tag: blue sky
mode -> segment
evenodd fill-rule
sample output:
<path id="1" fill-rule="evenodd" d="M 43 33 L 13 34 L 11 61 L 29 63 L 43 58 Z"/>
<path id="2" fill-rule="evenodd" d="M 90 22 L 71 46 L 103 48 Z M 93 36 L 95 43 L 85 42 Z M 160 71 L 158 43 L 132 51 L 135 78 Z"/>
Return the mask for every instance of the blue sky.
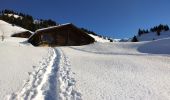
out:
<path id="1" fill-rule="evenodd" d="M 64 23 L 71 22 L 78 26 L 79 27 L 83 27 L 91 30 L 101 34 L 102 35 L 109 36 L 115 38 L 122 38 L 129 37 L 133 36 L 137 32 L 139 28 L 149 28 L 156 25 L 161 24 L 166 24 L 170 25 L 170 8 L 169 3 L 170 5 L 170 0 L 1 0 L 0 7 L 1 11 L 3 9 L 10 9 L 29 14 L 36 18 L 49 19 L 49 18 L 54 20 L 59 23 Z"/>

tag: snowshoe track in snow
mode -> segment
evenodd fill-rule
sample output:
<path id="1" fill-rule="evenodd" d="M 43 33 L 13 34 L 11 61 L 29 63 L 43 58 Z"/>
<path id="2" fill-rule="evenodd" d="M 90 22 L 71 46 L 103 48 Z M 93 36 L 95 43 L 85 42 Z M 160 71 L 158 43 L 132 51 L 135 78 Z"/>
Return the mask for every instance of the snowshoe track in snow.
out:
<path id="1" fill-rule="evenodd" d="M 27 73 L 29 74 L 29 79 L 27 80 L 26 81 L 22 88 L 19 92 L 11 94 L 8 98 L 10 100 L 81 100 L 81 94 L 74 90 L 75 84 L 76 81 L 72 78 L 70 77 L 71 71 L 70 65 L 71 66 L 69 59 L 66 56 L 61 49 L 54 48 L 53 50 L 52 48 L 49 50 L 48 57 L 43 59 L 44 60 L 40 63 L 40 67 L 36 67 L 34 66 L 32 67 L 36 69 L 31 73 L 32 72 Z"/>
<path id="2" fill-rule="evenodd" d="M 52 69 L 53 62 L 56 56 L 54 51 L 52 50 L 54 49 L 50 49 L 48 53 L 48 57 L 44 58 L 42 62 L 41 60 L 40 66 L 35 69 L 32 73 L 30 71 L 29 74 L 29 78 L 30 79 L 26 80 L 25 84 L 24 84 L 22 89 L 17 93 L 13 93 L 10 97 L 9 100 L 31 100 L 37 96 L 41 95 L 40 94 L 40 92 L 42 93 L 44 89 L 41 90 L 42 87 L 47 80 L 48 74 L 50 74 L 50 73 Z"/>
<path id="3" fill-rule="evenodd" d="M 81 100 L 81 94 L 75 90 L 75 84 L 76 82 L 74 78 L 70 78 L 72 77 L 70 75 L 72 74 L 71 70 L 71 66 L 70 62 L 68 58 L 64 53 L 62 50 L 59 50 L 61 58 L 60 60 L 59 77 L 59 84 L 60 88 L 59 95 L 59 100 Z"/>

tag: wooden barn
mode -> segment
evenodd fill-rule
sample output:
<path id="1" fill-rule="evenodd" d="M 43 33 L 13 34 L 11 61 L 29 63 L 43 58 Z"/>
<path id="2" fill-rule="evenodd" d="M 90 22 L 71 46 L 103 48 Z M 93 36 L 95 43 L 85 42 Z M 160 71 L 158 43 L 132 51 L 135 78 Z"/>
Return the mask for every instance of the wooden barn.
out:
<path id="1" fill-rule="evenodd" d="M 70 24 L 62 24 L 64 25 L 55 26 L 51 27 L 38 30 L 29 38 L 28 42 L 35 46 L 76 46 L 89 44 L 95 42 L 95 40 L 90 36 L 86 33 L 81 30 L 72 24 L 68 23 Z"/>
<path id="2" fill-rule="evenodd" d="M 29 38 L 32 34 L 32 33 L 28 31 L 23 31 L 25 32 L 14 33 L 16 34 L 11 35 L 11 37 L 16 37 L 25 38 Z"/>

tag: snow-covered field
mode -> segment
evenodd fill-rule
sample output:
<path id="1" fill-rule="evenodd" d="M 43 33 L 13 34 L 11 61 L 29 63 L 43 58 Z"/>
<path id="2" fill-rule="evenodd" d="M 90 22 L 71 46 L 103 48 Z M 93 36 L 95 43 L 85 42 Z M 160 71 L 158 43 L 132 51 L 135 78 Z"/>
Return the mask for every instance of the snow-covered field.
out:
<path id="1" fill-rule="evenodd" d="M 166 44 L 170 42 L 170 38 L 155 41 L 151 42 L 147 42 L 131 43 L 130 42 L 100 43 L 98 42 L 93 44 L 82 46 L 48 48 L 37 47 L 33 47 L 24 42 L 23 43 L 24 39 L 14 38 L 6 38 L 5 41 L 1 42 L 0 53 L 1 58 L 0 63 L 1 70 L 0 81 L 0 99 L 2 100 L 6 98 L 14 100 L 33 100 L 58 100 L 56 99 L 66 100 L 64 99 L 73 100 L 129 100 L 133 99 L 138 100 L 170 100 L 170 77 L 170 54 L 169 50 L 170 46 Z"/>
<path id="2" fill-rule="evenodd" d="M 9 37 L 13 34 L 20 32 L 27 31 L 26 29 L 16 26 L 14 26 L 2 20 L 0 20 L 0 36 L 2 36 L 2 35 L 6 37 Z"/>
<path id="3" fill-rule="evenodd" d="M 70 59 L 71 69 L 74 74 L 72 74 L 76 81 L 76 87 L 75 85 L 76 90 L 80 92 L 83 100 L 142 100 L 170 100 L 170 77 L 169 79 L 170 73 L 170 45 L 166 44 L 170 42 L 170 39 L 163 40 L 152 42 L 130 43 L 97 43 L 86 46 L 74 47 L 66 47 L 62 48 L 64 52 Z"/>
<path id="4" fill-rule="evenodd" d="M 18 42 L 20 42 L 24 40 L 25 39 L 8 38 L 3 41 L 4 42 L 0 41 L 0 58 L 1 56 L 0 63 L 0 70 L 1 68 L 0 75 L 0 100 L 4 100 L 7 96 L 8 95 L 12 94 L 12 93 L 20 90 L 25 82 L 26 81 L 29 79 L 29 73 L 31 73 L 35 68 L 39 67 L 39 63 L 46 57 L 48 53 L 48 49 L 46 48 L 37 48 L 30 46 L 26 46 L 23 44 Z"/>
<path id="5" fill-rule="evenodd" d="M 152 39 L 151 33 L 148 38 L 146 37 L 141 37 L 142 42 L 133 43 L 131 42 L 115 42 L 111 43 L 98 37 L 93 37 L 98 41 L 93 44 L 81 46 L 61 47 L 52 48 L 46 47 L 34 47 L 25 41 L 27 40 L 23 38 L 13 38 L 9 36 L 17 31 L 21 31 L 25 29 L 18 28 L 2 21 L 0 21 L 0 27 L 1 33 L 5 32 L 5 38 L 2 42 L 0 37 L 0 70 L 0 100 L 8 99 L 9 100 L 170 100 L 170 54 L 170 42 L 169 33 L 163 33 L 162 38 L 156 38 L 159 40 L 150 41 L 148 40 Z M 3 23 L 6 25 L 1 25 Z"/>

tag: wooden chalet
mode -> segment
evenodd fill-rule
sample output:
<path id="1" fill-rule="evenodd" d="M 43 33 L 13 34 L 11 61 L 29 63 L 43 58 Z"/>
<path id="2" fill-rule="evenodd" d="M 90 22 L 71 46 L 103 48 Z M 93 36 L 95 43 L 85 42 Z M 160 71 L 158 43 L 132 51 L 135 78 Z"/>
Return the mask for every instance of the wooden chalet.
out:
<path id="1" fill-rule="evenodd" d="M 23 31 L 25 32 L 14 33 L 16 34 L 11 35 L 11 37 L 16 37 L 25 38 L 29 38 L 32 34 L 32 33 L 28 31 Z"/>
<path id="2" fill-rule="evenodd" d="M 51 27 L 38 30 L 29 38 L 28 42 L 35 46 L 76 46 L 89 44 L 95 42 L 95 40 L 90 36 L 86 33 L 81 30 L 72 24 L 70 22 L 69 24 L 65 24 Z"/>

